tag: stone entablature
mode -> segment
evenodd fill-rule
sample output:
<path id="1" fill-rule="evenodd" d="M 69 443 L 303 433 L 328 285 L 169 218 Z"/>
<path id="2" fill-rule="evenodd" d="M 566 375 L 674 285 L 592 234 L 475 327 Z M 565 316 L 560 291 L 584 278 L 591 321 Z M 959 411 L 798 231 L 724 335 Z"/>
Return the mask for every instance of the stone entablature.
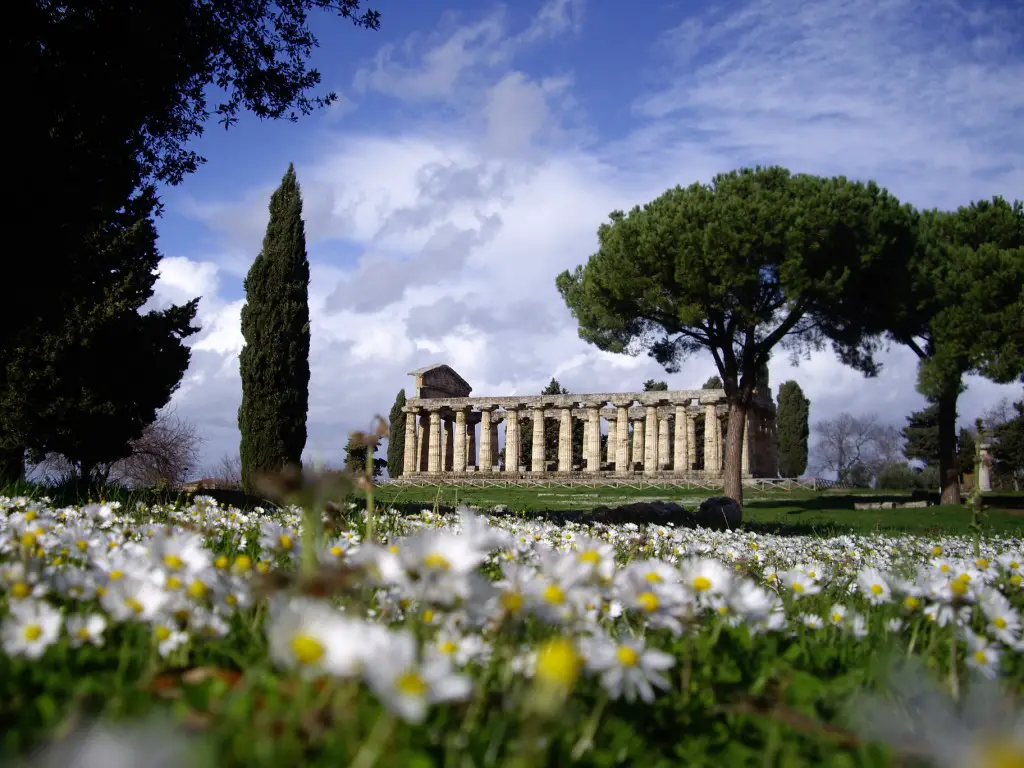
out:
<path id="1" fill-rule="evenodd" d="M 724 426 L 729 415 L 724 390 L 699 390 L 480 397 L 470 397 L 471 387 L 449 366 L 438 364 L 414 371 L 418 396 L 407 400 L 404 475 L 459 477 L 475 472 L 490 473 L 495 477 L 562 476 L 600 473 L 616 477 L 634 476 L 721 477 L 724 448 Z M 743 476 L 752 477 L 777 476 L 777 438 L 775 434 L 775 408 L 769 396 L 757 393 L 749 410 L 743 444 Z M 521 422 L 535 422 L 541 418 L 559 423 L 557 462 L 545 458 L 543 430 L 534 430 L 530 447 L 533 458 L 529 467 L 520 462 Z M 577 420 L 583 422 L 582 465 L 573 463 L 572 427 Z M 506 422 L 506 456 L 500 461 L 498 424 Z M 607 424 L 607 448 L 602 452 L 602 420 Z"/>

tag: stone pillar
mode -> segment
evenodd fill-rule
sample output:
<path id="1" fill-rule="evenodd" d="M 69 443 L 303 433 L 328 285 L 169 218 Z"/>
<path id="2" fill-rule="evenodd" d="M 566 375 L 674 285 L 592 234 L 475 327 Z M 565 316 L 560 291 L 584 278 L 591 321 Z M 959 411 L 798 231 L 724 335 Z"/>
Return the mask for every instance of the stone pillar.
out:
<path id="1" fill-rule="evenodd" d="M 564 407 L 560 409 L 560 419 L 558 443 L 558 471 L 563 472 L 570 472 L 572 469 L 572 435 L 573 419 L 571 407 Z"/>
<path id="2" fill-rule="evenodd" d="M 516 406 L 506 408 L 505 466 L 505 472 L 518 472 L 520 460 L 520 433 L 519 413 Z"/>
<path id="3" fill-rule="evenodd" d="M 428 456 L 428 472 L 433 473 L 437 473 L 441 472 L 442 462 L 442 444 L 441 439 L 442 435 L 441 420 L 441 415 L 439 410 L 432 410 L 430 413 L 430 422 Z"/>
<path id="4" fill-rule="evenodd" d="M 641 464 L 641 469 L 643 468 L 643 464 L 645 452 L 644 435 L 644 422 L 642 418 L 632 420 L 633 427 L 632 452 L 630 470 L 634 469 L 637 463 Z"/>
<path id="5" fill-rule="evenodd" d="M 722 424 L 722 419 L 715 410 L 715 448 L 716 464 L 715 471 L 720 474 L 723 468 L 724 454 L 724 446 Z"/>
<path id="6" fill-rule="evenodd" d="M 491 411 L 490 406 L 480 407 L 481 417 L 481 433 L 480 456 L 479 468 L 481 472 L 492 472 L 494 464 L 492 450 L 492 433 L 496 436 L 496 425 L 492 426 Z"/>
<path id="7" fill-rule="evenodd" d="M 420 408 L 404 406 L 402 409 L 405 414 L 405 428 L 404 443 L 403 466 L 402 471 L 403 475 L 408 476 L 414 474 L 417 470 L 416 460 L 417 442 L 417 414 Z"/>
<path id="8" fill-rule="evenodd" d="M 644 443 L 645 443 L 644 460 L 644 466 L 643 468 L 645 473 L 656 471 L 658 464 L 658 420 L 657 407 L 653 405 L 647 405 L 646 409 Z"/>
<path id="9" fill-rule="evenodd" d="M 453 471 L 459 473 L 465 473 L 467 464 L 466 445 L 466 412 L 465 408 L 460 408 L 455 415 L 454 444 Z"/>
<path id="10" fill-rule="evenodd" d="M 591 428 L 590 422 L 588 416 L 586 416 L 581 420 L 583 421 L 582 456 L 581 460 L 582 464 L 582 468 L 586 471 L 588 462 L 588 450 Z"/>
<path id="11" fill-rule="evenodd" d="M 587 420 L 586 424 L 589 428 L 584 445 L 586 460 L 586 472 L 598 472 L 601 465 L 601 437 L 599 405 L 587 405 Z"/>
<path id="12" fill-rule="evenodd" d="M 674 451 L 673 471 L 690 471 L 691 466 L 688 462 L 689 453 L 688 434 L 688 425 L 689 421 L 686 405 L 677 404 L 675 408 Z"/>
<path id="13" fill-rule="evenodd" d="M 476 468 L 477 464 L 476 437 L 476 425 L 472 423 L 467 423 L 466 427 L 467 453 L 467 471 L 472 471 Z"/>
<path id="14" fill-rule="evenodd" d="M 670 457 L 670 432 L 669 417 L 667 414 L 658 417 L 658 469 L 664 469 L 668 468 Z"/>
<path id="15" fill-rule="evenodd" d="M 704 469 L 705 473 L 712 474 L 717 471 L 716 446 L 716 442 L 715 437 L 718 431 L 718 423 L 716 410 L 714 404 L 708 404 L 705 408 L 704 462 Z"/>
<path id="16" fill-rule="evenodd" d="M 631 470 L 630 459 L 630 441 L 628 407 L 630 403 L 617 402 L 612 404 L 616 407 L 616 424 L 617 430 L 614 437 L 609 427 L 609 460 L 614 450 L 614 459 L 617 473 Z"/>
<path id="17" fill-rule="evenodd" d="M 531 462 L 531 471 L 538 473 L 546 471 L 544 437 L 544 406 L 540 405 L 533 408 L 533 432 L 531 446 L 532 453 Z"/>
<path id="18" fill-rule="evenodd" d="M 991 467 L 990 444 L 987 437 L 981 437 L 979 445 L 980 461 L 977 469 L 978 479 L 977 477 L 978 487 L 981 492 L 991 492 L 992 488 L 991 479 Z"/>
<path id="19" fill-rule="evenodd" d="M 444 420 L 444 471 L 449 472 L 453 471 L 454 467 L 454 434 L 453 423 L 450 417 Z"/>

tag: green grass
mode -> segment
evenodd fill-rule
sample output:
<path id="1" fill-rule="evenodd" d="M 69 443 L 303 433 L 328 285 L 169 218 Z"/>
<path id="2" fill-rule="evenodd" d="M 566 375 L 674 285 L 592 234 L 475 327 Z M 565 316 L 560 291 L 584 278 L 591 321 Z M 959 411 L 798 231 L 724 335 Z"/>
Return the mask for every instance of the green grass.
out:
<path id="1" fill-rule="evenodd" d="M 883 531 L 929 535 L 969 533 L 970 515 L 966 507 L 959 505 L 934 505 L 926 508 L 855 510 L 855 503 L 885 501 L 905 502 L 912 500 L 910 493 L 879 492 L 869 489 L 825 492 L 797 491 L 744 492 L 744 528 L 760 532 L 792 535 L 815 534 L 865 533 Z M 488 508 L 503 504 L 512 511 L 548 517 L 589 511 L 599 506 L 616 506 L 643 500 L 674 501 L 691 510 L 714 492 L 677 488 L 657 491 L 626 488 L 542 488 L 534 487 L 478 488 L 447 486 L 436 488 L 385 486 L 375 492 L 380 503 L 412 508 L 436 504 L 448 507 L 464 504 Z M 986 498 L 989 529 L 995 533 L 1024 534 L 1024 493 L 1012 494 L 993 494 Z"/>

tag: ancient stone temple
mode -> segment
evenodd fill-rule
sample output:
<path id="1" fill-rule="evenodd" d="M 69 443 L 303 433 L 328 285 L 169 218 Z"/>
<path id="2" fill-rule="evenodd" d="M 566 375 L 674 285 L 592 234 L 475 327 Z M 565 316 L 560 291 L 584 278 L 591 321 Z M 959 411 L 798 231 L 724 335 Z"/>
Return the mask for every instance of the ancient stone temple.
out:
<path id="1" fill-rule="evenodd" d="M 727 409 L 724 389 L 495 397 L 470 397 L 472 387 L 448 365 L 436 364 L 413 371 L 416 392 L 407 401 L 403 476 L 456 480 L 481 472 L 498 479 L 583 476 L 597 479 L 601 477 L 716 478 L 722 475 Z M 743 477 L 777 477 L 778 468 L 775 408 L 765 380 L 760 387 L 749 410 L 743 445 Z M 557 456 L 547 456 L 543 425 L 550 420 L 558 424 Z M 526 426 L 530 431 L 530 461 L 528 467 L 520 453 Z M 574 423 L 582 421 L 582 450 L 573 451 Z M 505 422 L 505 452 L 499 450 L 499 423 Z"/>

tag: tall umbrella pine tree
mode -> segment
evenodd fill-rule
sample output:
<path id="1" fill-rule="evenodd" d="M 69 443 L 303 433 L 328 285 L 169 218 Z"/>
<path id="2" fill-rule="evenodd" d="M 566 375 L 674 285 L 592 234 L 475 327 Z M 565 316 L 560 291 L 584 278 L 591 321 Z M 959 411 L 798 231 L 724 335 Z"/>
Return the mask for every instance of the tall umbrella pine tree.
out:
<path id="1" fill-rule="evenodd" d="M 308 295 L 310 271 L 306 249 L 301 194 L 294 169 L 291 164 L 280 185 L 271 198 L 269 220 L 262 247 L 245 280 L 246 302 L 241 313 L 241 327 L 244 343 L 240 356 L 242 400 L 238 413 L 243 486 L 251 492 L 256 473 L 278 470 L 289 464 L 299 465 L 307 437 L 310 330 Z"/>
<path id="2" fill-rule="evenodd" d="M 865 324 L 858 314 L 871 292 L 889 287 L 882 276 L 901 273 L 914 243 L 914 212 L 873 183 L 791 174 L 783 168 L 756 168 L 717 175 L 711 183 L 672 188 L 651 203 L 626 213 L 616 210 L 598 230 L 599 250 L 584 265 L 558 275 L 557 287 L 579 326 L 580 337 L 606 351 L 635 354 L 645 350 L 672 373 L 688 355 L 706 350 L 713 358 L 729 403 L 723 482 L 725 495 L 742 501 L 741 460 L 746 414 L 763 368 L 774 347 L 817 348 L 829 340 L 843 361 L 871 375 L 877 371 L 869 341 L 886 329 Z"/>

